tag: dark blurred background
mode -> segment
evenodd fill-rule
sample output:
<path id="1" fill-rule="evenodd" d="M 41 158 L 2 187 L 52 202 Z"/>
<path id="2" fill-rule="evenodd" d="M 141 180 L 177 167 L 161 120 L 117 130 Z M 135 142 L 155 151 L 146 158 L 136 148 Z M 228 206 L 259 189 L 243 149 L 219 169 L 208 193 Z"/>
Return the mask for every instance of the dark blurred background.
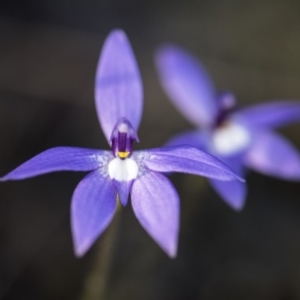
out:
<path id="1" fill-rule="evenodd" d="M 162 42 L 172 42 L 181 45 L 202 59 L 220 89 L 228 89 L 235 92 L 242 106 L 274 99 L 300 99 L 300 2 L 296 0 L 256 0 L 250 1 L 222 0 L 154 0 L 150 1 L 126 0 L 1 0 L 0 8 L 0 173 L 4 174 L 27 159 L 48 148 L 61 145 L 109 149 L 98 123 L 94 106 L 93 89 L 95 68 L 103 41 L 110 30 L 120 27 L 126 31 L 136 54 L 144 82 L 145 100 L 143 120 L 139 132 L 141 142 L 136 149 L 161 146 L 171 135 L 192 127 L 179 114 L 166 98 L 159 85 L 153 64 L 153 52 Z M 246 207 L 240 214 L 233 211 L 210 189 L 205 179 L 186 175 L 174 175 L 170 178 L 176 186 L 181 198 L 181 226 L 178 257 L 174 260 L 168 258 L 148 236 L 135 219 L 130 205 L 121 211 L 115 243 L 110 250 L 110 262 L 105 281 L 105 299 L 123 300 L 249 299 L 300 300 L 300 184 L 281 181 L 253 173 L 247 175 L 249 191 Z M 0 183 L 0 299 L 35 300 L 62 300 L 79 299 L 90 271 L 95 266 L 94 259 L 105 245 L 109 231 L 100 238 L 97 245 L 82 259 L 76 259 L 73 253 L 69 220 L 69 207 L 73 190 L 84 174 L 80 173 L 55 173 L 23 181 Z M 284 128 L 280 131 L 300 149 L 300 124 Z"/>

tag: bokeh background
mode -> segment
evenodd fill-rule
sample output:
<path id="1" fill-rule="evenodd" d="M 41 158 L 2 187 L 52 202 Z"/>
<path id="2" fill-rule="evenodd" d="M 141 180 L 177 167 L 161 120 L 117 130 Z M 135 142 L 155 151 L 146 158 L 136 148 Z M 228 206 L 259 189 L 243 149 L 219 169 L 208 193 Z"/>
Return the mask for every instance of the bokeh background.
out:
<path id="1" fill-rule="evenodd" d="M 136 145 L 137 149 L 160 146 L 172 135 L 191 127 L 169 102 L 159 85 L 153 63 L 153 52 L 163 42 L 173 42 L 196 54 L 207 67 L 219 88 L 233 91 L 243 106 L 275 99 L 300 99 L 300 2 L 296 0 L 254 0 L 250 1 L 230 0 L 154 0 L 150 1 L 126 0 L 1 0 L 0 8 L 0 173 L 4 174 L 27 159 L 48 148 L 61 145 L 109 149 L 98 123 L 94 106 L 93 89 L 95 69 L 102 44 L 109 31 L 115 28 L 123 28 L 129 36 L 138 61 L 144 82 L 145 100 L 143 120 L 139 132 L 141 143 Z M 239 213 L 232 211 L 211 189 L 203 178 L 185 175 L 174 175 L 170 178 L 176 186 L 181 198 L 181 226 L 178 257 L 174 260 L 169 259 L 140 227 L 129 204 L 112 225 L 116 229 L 107 231 L 84 258 L 76 259 L 73 253 L 70 229 L 69 208 L 73 190 L 84 174 L 80 173 L 55 173 L 23 181 L 0 183 L 0 299 L 60 300 L 81 299 L 99 252 L 109 257 L 94 285 L 104 285 L 105 292 L 102 299 L 123 300 L 249 299 L 292 300 L 300 299 L 300 184 L 282 181 L 249 172 L 248 177 L 249 193 L 245 209 Z M 300 123 L 280 129 L 300 150 Z M 115 235 L 112 247 L 107 246 L 111 232 Z"/>

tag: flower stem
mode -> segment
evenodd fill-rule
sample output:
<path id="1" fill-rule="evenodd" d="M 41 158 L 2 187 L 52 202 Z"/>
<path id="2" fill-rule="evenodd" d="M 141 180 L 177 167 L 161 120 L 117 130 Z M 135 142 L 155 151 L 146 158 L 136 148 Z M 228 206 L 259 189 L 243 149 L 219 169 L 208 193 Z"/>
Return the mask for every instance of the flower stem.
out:
<path id="1" fill-rule="evenodd" d="M 118 200 L 117 202 L 118 204 L 114 218 L 103 237 L 103 241 L 97 244 L 96 254 L 90 270 L 87 275 L 86 279 L 84 283 L 82 294 L 79 298 L 81 300 L 100 300 L 105 299 L 106 288 L 110 274 L 110 269 L 113 259 L 113 252 L 114 245 L 116 241 L 118 230 L 120 218 L 120 205 Z"/>

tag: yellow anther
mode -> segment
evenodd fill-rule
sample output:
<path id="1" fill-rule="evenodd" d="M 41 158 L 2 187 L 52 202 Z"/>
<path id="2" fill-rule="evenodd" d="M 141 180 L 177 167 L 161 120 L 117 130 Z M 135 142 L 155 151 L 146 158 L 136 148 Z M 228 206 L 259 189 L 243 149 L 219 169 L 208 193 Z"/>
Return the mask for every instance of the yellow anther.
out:
<path id="1" fill-rule="evenodd" d="M 130 153 L 131 152 L 118 152 L 118 156 L 122 159 L 124 159 L 128 157 Z"/>

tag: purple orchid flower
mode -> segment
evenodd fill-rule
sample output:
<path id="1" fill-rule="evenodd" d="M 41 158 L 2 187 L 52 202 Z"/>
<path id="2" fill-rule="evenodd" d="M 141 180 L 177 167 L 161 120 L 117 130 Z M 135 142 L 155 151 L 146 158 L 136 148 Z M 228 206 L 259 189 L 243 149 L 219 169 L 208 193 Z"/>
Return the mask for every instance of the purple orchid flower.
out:
<path id="1" fill-rule="evenodd" d="M 235 96 L 229 92 L 217 93 L 210 77 L 202 64 L 195 58 L 176 46 L 167 45 L 160 48 L 156 54 L 156 64 L 162 85 L 166 93 L 178 109 L 190 121 L 199 129 L 183 133 L 175 137 L 169 141 L 168 145 L 191 145 L 212 154 L 217 157 L 229 166 L 240 176 L 244 176 L 245 167 L 251 168 L 259 172 L 284 179 L 295 180 L 300 180 L 300 158 L 298 153 L 291 144 L 282 137 L 273 132 L 272 128 L 300 119 L 300 101 L 280 101 L 263 104 L 244 109 L 237 109 Z M 245 204 L 246 192 L 246 185 L 239 182 L 222 182 L 213 178 L 209 181 L 217 193 L 235 210 L 241 210 Z"/>
<path id="2" fill-rule="evenodd" d="M 130 45 L 124 32 L 117 29 L 110 34 L 105 42 L 99 62 L 96 75 L 95 90 L 96 106 L 100 124 L 113 151 L 85 149 L 69 147 L 60 147 L 49 149 L 34 157 L 3 177 L 1 181 L 23 179 L 55 171 L 91 171 L 77 186 L 73 195 L 71 207 L 71 226 L 74 242 L 75 254 L 82 257 L 105 229 L 111 221 L 116 209 L 117 199 L 125 206 L 131 193 L 132 206 L 135 214 L 141 224 L 149 234 L 170 257 L 176 256 L 179 225 L 179 197 L 169 180 L 160 173 L 169 172 L 184 172 L 208 177 L 221 180 L 242 180 L 223 163 L 212 156 L 193 147 L 171 147 L 133 152 L 133 142 L 138 140 L 136 132 L 140 124 L 143 102 L 143 95 L 142 84 L 138 68 Z"/>

